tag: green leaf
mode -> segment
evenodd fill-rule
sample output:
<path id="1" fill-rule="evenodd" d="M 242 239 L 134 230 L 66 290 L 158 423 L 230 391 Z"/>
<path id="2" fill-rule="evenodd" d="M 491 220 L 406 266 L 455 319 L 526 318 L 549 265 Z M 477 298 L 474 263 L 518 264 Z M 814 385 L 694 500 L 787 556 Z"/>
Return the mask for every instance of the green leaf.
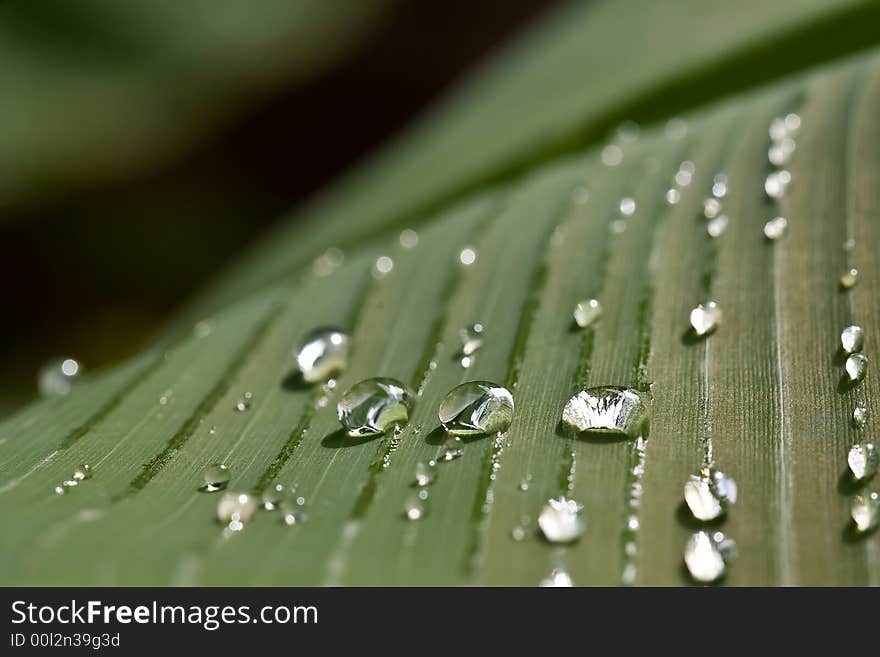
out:
<path id="1" fill-rule="evenodd" d="M 857 388 L 842 386 L 835 350 L 841 328 L 856 321 L 869 331 L 880 317 L 874 286 L 880 279 L 876 260 L 880 129 L 880 60 L 875 50 L 743 91 L 766 78 L 754 59 L 772 43 L 797 44 L 824 24 L 823 58 L 848 50 L 845 32 L 868 6 L 818 2 L 702 16 L 700 3 L 646 3 L 595 3 L 563 12 L 510 51 L 399 144 L 304 211 L 308 220 L 284 230 L 181 318 L 178 328 L 206 315 L 210 332 L 177 329 L 164 345 L 54 401 L 41 402 L 0 425 L 0 507 L 8 527 L 0 536 L 0 582 L 7 584 L 535 584 L 555 568 L 564 568 L 577 584 L 681 584 L 683 544 L 693 528 L 681 510 L 682 484 L 708 457 L 737 481 L 741 495 L 721 528 L 740 545 L 726 584 L 876 584 L 878 534 L 856 540 L 848 530 L 847 448 L 859 436 L 848 420 L 856 401 L 877 415 L 879 379 L 873 373 Z M 442 449 L 436 408 L 453 385 L 476 378 L 497 381 L 513 389 L 517 413 L 506 437 L 468 440 L 461 458 L 441 465 L 421 521 L 403 519 L 417 465 Z M 576 440 L 558 432 L 561 408 L 580 385 L 632 385 L 649 395 L 652 419 L 647 441 Z M 334 404 L 346 387 L 369 376 L 394 376 L 420 391 L 411 421 L 399 436 L 353 441 L 340 432 Z M 221 460 L 231 468 L 230 490 L 255 490 L 280 482 L 305 497 L 309 522 L 287 528 L 277 512 L 262 512 L 238 534 L 226 538 L 214 517 L 218 496 L 198 491 L 204 466 Z M 308 329 L 335 323 L 352 330 L 354 349 L 349 366 L 332 392 L 291 385 L 291 347 Z M 789 191 L 778 203 L 765 198 L 769 122 L 790 111 L 802 116 Z M 650 118 L 617 167 L 603 165 L 596 133 L 578 129 L 618 118 L 614 109 L 665 96 L 667 104 L 641 110 Z M 538 538 L 533 520 L 547 498 L 565 492 L 583 504 L 587 531 L 578 543 L 559 549 Z M 667 47 L 633 44 L 642 57 L 599 64 L 563 46 L 594 35 L 599 53 L 629 41 L 636 18 L 654 23 Z M 730 192 L 723 202 L 730 226 L 718 240 L 707 236 L 702 203 L 717 172 L 728 174 Z M 725 317 L 718 331 L 700 342 L 687 338 L 688 312 L 709 297 L 719 302 Z M 686 138 L 666 137 L 662 117 L 681 109 L 668 94 L 687 87 L 689 104 L 721 95 L 720 101 L 685 114 Z M 454 358 L 461 326 L 483 322 L 486 340 L 469 370 Z M 587 331 L 571 328 L 574 302 L 591 296 L 603 302 L 603 317 Z M 344 247 L 344 262 L 327 277 L 314 274 L 310 261 L 330 244 Z M 664 196 L 682 160 L 694 161 L 696 173 L 674 206 Z M 53 490 L 82 461 L 93 465 L 94 477 L 59 496 Z M 778 214 L 789 219 L 788 236 L 771 244 L 761 233 L 765 221 Z M 622 197 L 634 198 L 637 209 L 622 232 L 609 231 Z M 708 72 L 737 74 L 730 87 L 694 88 Z M 838 289 L 839 275 L 857 265 L 862 281 L 848 293 Z M 403 225 L 418 229 L 418 246 L 406 249 L 396 238 Z M 394 268 L 384 278 L 371 275 L 377 255 L 390 255 Z M 466 244 L 477 252 L 476 263 L 464 267 L 457 256 Z M 574 88 L 589 82 L 600 89 L 590 101 Z M 254 394 L 250 411 L 234 410 L 245 391 Z M 521 542 L 510 535 L 521 524 L 529 529 Z M 655 4 L 671 7 L 667 16 L 651 15 Z M 785 67 L 799 68 L 790 52 Z"/>

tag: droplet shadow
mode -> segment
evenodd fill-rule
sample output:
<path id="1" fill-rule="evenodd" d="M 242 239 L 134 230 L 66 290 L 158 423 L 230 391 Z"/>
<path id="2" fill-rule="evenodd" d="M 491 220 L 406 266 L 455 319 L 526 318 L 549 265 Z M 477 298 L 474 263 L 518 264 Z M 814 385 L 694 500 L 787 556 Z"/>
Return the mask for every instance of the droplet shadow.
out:
<path id="1" fill-rule="evenodd" d="M 675 516 L 676 520 L 680 526 L 693 531 L 712 529 L 716 529 L 722 525 L 727 517 L 725 513 L 715 519 L 710 521 L 701 521 L 694 517 L 686 503 L 682 500 L 676 509 Z"/>
<path id="2" fill-rule="evenodd" d="M 683 561 L 679 570 L 681 576 L 686 584 L 692 587 L 711 588 L 723 586 L 726 576 L 726 572 L 718 579 L 710 583 L 696 581 L 690 574 L 685 563 Z"/>
<path id="3" fill-rule="evenodd" d="M 838 492 L 844 495 L 851 495 L 863 488 L 866 482 L 855 478 L 849 469 L 845 469 L 841 474 L 838 481 Z"/>
<path id="4" fill-rule="evenodd" d="M 842 374 L 838 383 L 837 389 L 839 394 L 844 394 L 852 390 L 857 387 L 860 382 L 860 380 L 853 381 L 848 375 L 847 373 Z"/>
<path id="5" fill-rule="evenodd" d="M 425 442 L 430 445 L 439 447 L 445 445 L 446 440 L 451 437 L 442 426 L 438 426 L 425 436 Z M 475 435 L 459 436 L 463 444 L 468 444 L 486 439 L 489 434 L 479 434 Z"/>
<path id="6" fill-rule="evenodd" d="M 832 363 L 836 366 L 844 366 L 849 354 L 844 350 L 842 346 L 839 346 L 835 352 L 832 358 Z"/>
<path id="7" fill-rule="evenodd" d="M 878 526 L 863 532 L 858 530 L 854 521 L 850 520 L 844 527 L 841 532 L 841 537 L 844 542 L 850 544 L 858 543 L 863 541 L 877 532 Z"/>
<path id="8" fill-rule="evenodd" d="M 320 444 L 325 448 L 334 449 L 339 449 L 355 447 L 364 445 L 385 437 L 385 434 L 378 434 L 367 436 L 354 437 L 349 435 L 345 429 L 339 429 L 323 437 Z"/>
<path id="9" fill-rule="evenodd" d="M 293 371 L 282 380 L 281 388 L 289 392 L 296 392 L 309 390 L 313 388 L 315 384 L 305 381 L 300 371 Z"/>
<path id="10" fill-rule="evenodd" d="M 634 436 L 619 432 L 601 431 L 596 431 L 578 432 L 566 427 L 561 419 L 555 427 L 555 433 L 558 437 L 586 442 L 590 444 L 603 445 L 631 441 L 635 440 L 639 436 L 645 438 L 649 438 L 650 428 L 650 424 L 648 420 L 644 422 L 639 432 Z"/>
<path id="11" fill-rule="evenodd" d="M 683 332 L 680 339 L 683 345 L 688 346 L 693 346 L 701 343 L 715 332 L 714 330 L 702 335 L 698 334 L 692 326 Z"/>

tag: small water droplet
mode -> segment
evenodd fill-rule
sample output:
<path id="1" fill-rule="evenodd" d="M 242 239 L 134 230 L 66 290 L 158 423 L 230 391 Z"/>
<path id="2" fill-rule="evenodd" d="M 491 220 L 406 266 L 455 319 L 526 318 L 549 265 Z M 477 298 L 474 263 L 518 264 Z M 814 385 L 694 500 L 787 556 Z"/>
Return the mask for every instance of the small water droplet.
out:
<path id="1" fill-rule="evenodd" d="M 305 500 L 303 497 L 298 497 L 294 498 L 284 498 L 279 505 L 282 513 L 282 517 L 284 524 L 288 526 L 301 525 L 308 521 L 308 513 L 304 510 Z"/>
<path id="2" fill-rule="evenodd" d="M 462 345 L 460 349 L 457 353 L 457 357 L 469 357 L 474 355 L 474 353 L 482 347 L 484 343 L 484 339 L 483 335 L 484 329 L 483 324 L 476 323 L 459 330 L 459 335 Z M 470 365 L 470 358 L 467 366 L 462 361 L 462 365 L 466 367 Z"/>
<path id="3" fill-rule="evenodd" d="M 455 435 L 468 435 L 493 434 L 506 431 L 512 421 L 514 406 L 512 394 L 506 388 L 494 383 L 483 381 L 475 381 L 462 384 L 452 389 L 441 403 L 438 415 L 441 423 L 448 433 Z"/>
<path id="4" fill-rule="evenodd" d="M 404 425 L 408 420 L 413 403 L 411 394 L 402 382 L 390 378 L 370 378 L 355 384 L 341 398 L 337 406 L 339 420 L 352 437 L 371 436 L 385 433 L 398 426 Z"/>
<path id="5" fill-rule="evenodd" d="M 473 265 L 477 258 L 477 254 L 476 250 L 472 247 L 464 247 L 460 252 L 459 256 L 459 260 L 462 265 L 467 266 Z"/>
<path id="6" fill-rule="evenodd" d="M 621 387 L 606 386 L 590 388 L 580 391 L 569 400 L 563 409 L 562 422 L 566 428 L 577 433 L 606 434 L 634 437 L 640 434 L 647 422 L 647 409 L 639 393 L 635 390 Z"/>
<path id="7" fill-rule="evenodd" d="M 875 491 L 855 495 L 851 505 L 851 516 L 856 529 L 861 533 L 866 533 L 876 529 L 880 522 L 880 495 Z"/>
<path id="8" fill-rule="evenodd" d="M 786 170 L 780 170 L 769 173 L 765 180 L 764 189 L 768 197 L 775 199 L 779 199 L 784 195 L 791 180 L 791 174 Z"/>
<path id="9" fill-rule="evenodd" d="M 437 462 L 432 459 L 426 462 L 421 462 L 417 463 L 415 471 L 415 482 L 417 486 L 422 487 L 428 486 L 432 483 L 436 476 L 437 470 Z"/>
<path id="10" fill-rule="evenodd" d="M 726 231 L 728 224 L 728 218 L 726 214 L 721 214 L 707 222 L 707 232 L 710 237 L 716 238 L 721 236 Z"/>
<path id="11" fill-rule="evenodd" d="M 722 203 L 717 198 L 709 197 L 704 200 L 703 206 L 704 206 L 703 212 L 705 217 L 709 219 L 713 219 L 719 215 L 722 209 Z"/>
<path id="12" fill-rule="evenodd" d="M 315 259 L 313 263 L 313 270 L 316 275 L 322 277 L 330 275 L 333 271 L 341 265 L 344 260 L 344 254 L 339 248 L 331 247 Z"/>
<path id="13" fill-rule="evenodd" d="M 853 250 L 856 246 L 856 242 L 854 238 L 846 239 L 842 245 L 843 250 L 848 252 Z"/>
<path id="14" fill-rule="evenodd" d="M 848 354 L 859 352 L 862 350 L 864 343 L 864 333 L 860 326 L 856 325 L 852 325 L 846 327 L 842 332 L 840 336 L 841 345 L 844 352 Z"/>
<path id="15" fill-rule="evenodd" d="M 261 498 L 263 509 L 269 511 L 278 509 L 284 499 L 285 493 L 284 486 L 279 483 L 263 492 Z"/>
<path id="16" fill-rule="evenodd" d="M 608 229 L 611 234 L 619 235 L 625 232 L 627 227 L 627 222 L 623 219 L 615 219 L 609 223 Z"/>
<path id="17" fill-rule="evenodd" d="M 71 488 L 76 487 L 79 483 L 79 481 L 74 479 L 68 479 L 70 480 L 65 480 L 62 482 L 62 486 L 66 488 Z"/>
<path id="18" fill-rule="evenodd" d="M 419 241 L 419 235 L 414 229 L 404 229 L 399 236 L 399 241 L 402 247 L 407 249 L 411 249 L 417 246 Z"/>
<path id="19" fill-rule="evenodd" d="M 325 380 L 347 368 L 348 357 L 351 344 L 351 339 L 348 333 L 340 329 L 332 327 L 322 327 L 310 331 L 296 347 L 295 354 L 298 370 L 301 374 L 304 381 L 311 383 Z"/>
<path id="20" fill-rule="evenodd" d="M 674 188 L 671 188 L 666 191 L 665 198 L 668 205 L 675 205 L 679 203 L 681 198 L 681 195 L 678 189 Z"/>
<path id="21" fill-rule="evenodd" d="M 393 260 L 390 256 L 384 255 L 377 258 L 376 262 L 374 263 L 373 274 L 375 278 L 383 278 L 391 272 L 394 266 Z"/>
<path id="22" fill-rule="evenodd" d="M 725 574 L 728 560 L 732 557 L 735 550 L 735 545 L 732 540 L 727 538 L 720 532 L 714 532 L 698 531 L 689 538 L 685 547 L 684 560 L 691 577 L 698 583 L 710 583 L 718 580 Z"/>
<path id="23" fill-rule="evenodd" d="M 562 496 L 548 500 L 538 518 L 538 526 L 547 540 L 554 543 L 568 543 L 578 539 L 584 532 L 584 523 L 580 516 L 582 505 L 571 499 Z"/>
<path id="24" fill-rule="evenodd" d="M 584 186 L 580 185 L 573 190 L 571 195 L 572 201 L 575 205 L 582 205 L 588 202 L 590 197 L 589 190 Z"/>
<path id="25" fill-rule="evenodd" d="M 845 363 L 845 370 L 851 382 L 855 383 L 862 380 L 867 372 L 868 360 L 862 353 L 856 353 L 849 356 Z"/>
<path id="26" fill-rule="evenodd" d="M 79 481 L 83 481 L 92 477 L 92 470 L 90 464 L 83 463 L 78 466 L 74 471 L 72 475 L 72 479 Z"/>
<path id="27" fill-rule="evenodd" d="M 38 376 L 38 388 L 41 395 L 49 397 L 67 395 L 73 386 L 80 381 L 83 369 L 79 362 L 71 358 L 64 358 L 49 362 L 40 369 Z"/>
<path id="28" fill-rule="evenodd" d="M 717 198 L 723 198 L 727 195 L 728 189 L 728 176 L 724 173 L 718 173 L 713 177 L 712 194 Z"/>
<path id="29" fill-rule="evenodd" d="M 66 491 L 64 487 L 60 485 L 56 486 L 55 486 L 53 490 L 55 494 L 60 495 L 64 495 Z"/>
<path id="30" fill-rule="evenodd" d="M 634 199 L 630 197 L 624 197 L 619 203 L 619 209 L 621 214 L 627 217 L 634 215 L 636 208 L 636 203 Z"/>
<path id="31" fill-rule="evenodd" d="M 424 498 L 418 495 L 412 495 L 407 500 L 404 507 L 404 515 L 407 520 L 414 521 L 423 518 L 426 512 L 426 508 L 424 504 Z"/>
<path id="32" fill-rule="evenodd" d="M 518 486 L 518 490 L 525 492 L 529 490 L 530 484 L 532 477 L 531 475 L 527 475 L 521 479 Z"/>
<path id="33" fill-rule="evenodd" d="M 566 571 L 559 569 L 554 569 L 549 576 L 541 580 L 539 585 L 540 587 L 559 588 L 566 588 L 573 587 L 574 585 L 572 578 Z"/>
<path id="34" fill-rule="evenodd" d="M 845 289 L 850 289 L 854 287 L 858 282 L 859 278 L 859 270 L 855 268 L 851 268 L 843 274 L 840 279 L 840 286 Z"/>
<path id="35" fill-rule="evenodd" d="M 194 325 L 193 330 L 193 334 L 199 339 L 205 338 L 213 332 L 213 328 L 210 322 L 206 320 L 201 320 Z"/>
<path id="36" fill-rule="evenodd" d="M 600 302 L 596 299 L 588 299 L 577 303 L 574 310 L 573 316 L 577 325 L 582 328 L 586 328 L 593 324 L 602 314 L 602 308 Z"/>
<path id="37" fill-rule="evenodd" d="M 722 318 L 722 313 L 721 309 L 715 301 L 710 300 L 703 304 L 699 304 L 690 312 L 690 323 L 696 336 L 705 336 L 716 330 L 720 323 Z"/>
<path id="38" fill-rule="evenodd" d="M 859 405 L 853 410 L 852 417 L 852 421 L 855 428 L 860 429 L 865 427 L 869 418 L 869 410 L 863 405 Z"/>
<path id="39" fill-rule="evenodd" d="M 623 152 L 619 145 L 613 144 L 609 144 L 602 149 L 601 156 L 602 162 L 607 166 L 617 166 L 623 161 Z"/>
<path id="40" fill-rule="evenodd" d="M 440 460 L 447 462 L 457 459 L 463 455 L 463 442 L 461 438 L 455 435 L 447 437 L 444 443 L 443 450 L 440 456 Z"/>
<path id="41" fill-rule="evenodd" d="M 855 480 L 861 482 L 871 479 L 876 473 L 880 464 L 880 453 L 872 443 L 857 443 L 852 446 L 848 453 L 847 461 L 851 472 Z"/>
<path id="42" fill-rule="evenodd" d="M 516 525 L 511 531 L 511 536 L 515 542 L 519 542 L 523 541 L 526 536 L 526 529 L 520 525 Z"/>
<path id="43" fill-rule="evenodd" d="M 773 165 L 779 167 L 789 164 L 796 149 L 796 142 L 790 138 L 786 138 L 773 142 L 768 149 L 767 157 L 769 162 Z"/>
<path id="44" fill-rule="evenodd" d="M 695 519 L 705 522 L 715 520 L 725 513 L 728 507 L 736 502 L 737 494 L 737 488 L 734 480 L 720 471 L 709 468 L 702 468 L 699 472 L 690 476 L 684 487 L 684 500 Z"/>
<path id="45" fill-rule="evenodd" d="M 253 404 L 253 394 L 250 392 L 246 392 L 234 403 L 234 410 L 241 412 L 249 411 Z"/>
<path id="46" fill-rule="evenodd" d="M 224 464 L 220 463 L 216 463 L 206 467 L 203 472 L 204 490 L 208 492 L 215 492 L 224 489 L 230 480 L 231 473 L 228 467 Z"/>
<path id="47" fill-rule="evenodd" d="M 787 227 L 787 220 L 783 217 L 775 217 L 765 223 L 763 230 L 765 237 L 769 240 L 774 241 L 780 239 L 785 234 Z"/>
<path id="48" fill-rule="evenodd" d="M 240 531 L 243 527 L 253 516 L 257 508 L 257 503 L 253 496 L 247 493 L 230 491 L 223 494 L 218 503 L 217 510 L 217 517 L 220 522 L 227 525 L 230 530 L 235 531 Z"/>
<path id="49" fill-rule="evenodd" d="M 664 133 L 667 138 L 674 140 L 679 140 L 684 138 L 687 134 L 688 129 L 687 124 L 682 118 L 673 117 L 666 122 L 664 129 Z"/>

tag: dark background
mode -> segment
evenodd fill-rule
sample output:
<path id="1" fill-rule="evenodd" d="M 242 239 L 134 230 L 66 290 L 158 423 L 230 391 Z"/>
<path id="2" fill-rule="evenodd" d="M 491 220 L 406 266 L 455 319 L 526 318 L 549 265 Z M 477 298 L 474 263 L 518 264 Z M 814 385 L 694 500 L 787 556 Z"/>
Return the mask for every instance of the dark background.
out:
<path id="1" fill-rule="evenodd" d="M 35 396 L 36 371 L 49 358 L 70 354 L 92 370 L 117 362 L 141 348 L 169 315 L 251 241 L 310 193 L 328 182 L 378 144 L 388 139 L 456 80 L 547 7 L 554 0 L 401 0 L 388 11 L 360 46 L 319 77 L 302 85 L 280 85 L 267 100 L 249 109 L 194 150 L 158 170 L 151 170 L 110 183 L 53 194 L 5 211 L 0 224 L 0 265 L 5 305 L 0 338 L 0 418 Z M 352 111 L 349 98 L 359 98 L 358 111 Z"/>

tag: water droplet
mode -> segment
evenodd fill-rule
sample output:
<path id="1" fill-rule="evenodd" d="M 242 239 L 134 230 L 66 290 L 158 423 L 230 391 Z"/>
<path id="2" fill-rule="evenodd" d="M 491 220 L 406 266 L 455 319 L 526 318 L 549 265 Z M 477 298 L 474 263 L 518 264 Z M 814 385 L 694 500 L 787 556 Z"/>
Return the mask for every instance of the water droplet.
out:
<path id="1" fill-rule="evenodd" d="M 68 394 L 73 386 L 82 378 L 82 367 L 79 362 L 71 358 L 63 358 L 48 363 L 42 367 L 38 375 L 38 388 L 41 395 L 52 397 L 63 396 Z"/>
<path id="2" fill-rule="evenodd" d="M 520 491 L 525 492 L 529 490 L 530 484 L 532 477 L 531 475 L 527 475 L 521 479 L 518 488 Z"/>
<path id="3" fill-rule="evenodd" d="M 845 240 L 841 247 L 845 251 L 851 251 L 856 247 L 856 242 L 854 238 L 850 238 Z"/>
<path id="4" fill-rule="evenodd" d="M 854 496 L 851 506 L 851 516 L 856 529 L 862 533 L 866 533 L 876 528 L 880 522 L 880 495 L 875 491 L 867 493 L 861 493 Z"/>
<path id="5" fill-rule="evenodd" d="M 725 574 L 727 562 L 733 555 L 735 545 L 732 540 L 727 538 L 720 532 L 714 532 L 698 531 L 690 537 L 685 547 L 684 560 L 691 577 L 696 581 L 702 583 L 710 583 L 718 580 Z"/>
<path id="6" fill-rule="evenodd" d="M 78 466 L 74 471 L 72 475 L 72 478 L 77 481 L 83 481 L 91 478 L 92 474 L 92 470 L 90 465 L 85 463 Z"/>
<path id="7" fill-rule="evenodd" d="M 483 346 L 484 342 L 483 334 L 484 328 L 479 322 L 459 330 L 459 336 L 462 344 L 461 348 L 457 354 L 458 357 L 465 356 L 471 356 L 479 349 Z"/>
<path id="8" fill-rule="evenodd" d="M 75 487 L 79 484 L 79 480 L 69 479 L 71 480 L 66 480 L 62 482 L 62 486 L 66 488 L 71 488 Z"/>
<path id="9" fill-rule="evenodd" d="M 855 480 L 860 482 L 869 480 L 875 475 L 880 465 L 880 453 L 872 443 L 859 443 L 853 445 L 849 451 L 847 459 L 849 467 Z"/>
<path id="10" fill-rule="evenodd" d="M 344 260 L 344 254 L 339 248 L 331 247 L 315 259 L 313 263 L 313 270 L 316 275 L 322 277 L 327 276 L 340 266 Z"/>
<path id="11" fill-rule="evenodd" d="M 768 149 L 768 161 L 773 165 L 778 167 L 789 164 L 796 149 L 796 142 L 790 138 L 786 138 L 781 140 L 773 142 Z"/>
<path id="12" fill-rule="evenodd" d="M 866 406 L 860 405 L 853 410 L 852 417 L 854 428 L 861 429 L 865 427 L 869 418 L 869 412 Z"/>
<path id="13" fill-rule="evenodd" d="M 520 542 L 524 540 L 526 536 L 526 529 L 520 525 L 516 525 L 511 531 L 511 536 L 515 542 Z"/>
<path id="14" fill-rule="evenodd" d="M 217 508 L 217 516 L 220 522 L 227 525 L 230 530 L 235 531 L 240 531 L 243 527 L 252 517 L 257 509 L 257 505 L 256 501 L 252 495 L 241 492 L 225 492 L 219 501 Z"/>
<path id="15" fill-rule="evenodd" d="M 234 405 L 234 410 L 239 412 L 243 412 L 248 411 L 252 407 L 253 401 L 253 394 L 250 392 L 245 392 L 242 397 L 237 400 Z"/>
<path id="16" fill-rule="evenodd" d="M 601 305 L 597 299 L 588 299 L 577 303 L 574 310 L 573 316 L 577 325 L 582 328 L 586 328 L 593 324 L 602 314 L 602 309 Z"/>
<path id="17" fill-rule="evenodd" d="M 206 337 L 212 333 L 213 328 L 209 321 L 205 320 L 201 320 L 194 325 L 193 329 L 193 333 L 198 339 L 202 339 Z"/>
<path id="18" fill-rule="evenodd" d="M 687 134 L 687 123 L 681 118 L 674 117 L 668 120 L 665 125 L 664 132 L 667 138 L 674 140 L 679 140 L 684 138 Z"/>
<path id="19" fill-rule="evenodd" d="M 791 174 L 786 170 L 773 171 L 766 177 L 764 186 L 767 196 L 774 199 L 780 199 L 785 193 L 787 188 L 791 181 Z"/>
<path id="20" fill-rule="evenodd" d="M 391 272 L 394 266 L 393 260 L 390 256 L 384 255 L 377 258 L 376 262 L 374 263 L 373 274 L 375 278 L 382 278 Z"/>
<path id="21" fill-rule="evenodd" d="M 763 231 L 766 238 L 773 241 L 780 239 L 785 234 L 787 227 L 787 220 L 783 217 L 776 217 L 765 223 Z"/>
<path id="22" fill-rule="evenodd" d="M 439 457 L 441 461 L 447 462 L 457 459 L 463 455 L 463 442 L 461 438 L 457 436 L 448 436 L 444 443 L 443 451 Z"/>
<path id="23" fill-rule="evenodd" d="M 864 333 L 860 326 L 856 325 L 852 325 L 846 327 L 842 332 L 840 338 L 842 348 L 846 354 L 850 354 L 862 351 L 864 343 Z"/>
<path id="24" fill-rule="evenodd" d="M 609 144 L 602 149 L 601 156 L 602 162 L 607 166 L 617 166 L 623 161 L 623 152 L 619 145 L 613 144 Z"/>
<path id="25" fill-rule="evenodd" d="M 681 195 L 678 189 L 674 188 L 671 188 L 666 191 L 665 198 L 668 205 L 675 205 L 679 203 L 681 198 Z"/>
<path id="26" fill-rule="evenodd" d="M 724 173 L 718 173 L 713 177 L 712 194 L 717 198 L 722 198 L 726 196 L 728 191 L 728 176 Z"/>
<path id="27" fill-rule="evenodd" d="M 640 135 L 641 128 L 640 128 L 639 124 L 631 120 L 623 120 L 617 127 L 615 131 L 615 138 L 622 143 L 631 143 L 637 141 Z"/>
<path id="28" fill-rule="evenodd" d="M 355 384 L 341 398 L 337 407 L 339 420 L 351 436 L 356 437 L 383 434 L 395 427 L 406 424 L 413 403 L 411 394 L 403 383 L 391 378 L 370 378 Z"/>
<path id="29" fill-rule="evenodd" d="M 609 386 L 590 388 L 580 391 L 567 402 L 562 413 L 562 422 L 565 427 L 578 433 L 616 434 L 634 437 L 640 434 L 647 420 L 647 409 L 639 393 L 635 390 L 621 387 Z"/>
<path id="30" fill-rule="evenodd" d="M 437 468 L 437 462 L 433 459 L 426 462 L 421 462 L 417 463 L 415 471 L 415 482 L 417 486 L 422 487 L 430 485 L 436 476 Z"/>
<path id="31" fill-rule="evenodd" d="M 569 574 L 563 570 L 559 569 L 554 569 L 547 578 L 541 579 L 539 586 L 542 587 L 559 587 L 566 588 L 574 586 L 573 580 Z"/>
<path id="32" fill-rule="evenodd" d="M 269 511 L 278 509 L 284 499 L 284 486 L 280 484 L 277 484 L 263 492 L 261 498 L 263 508 Z"/>
<path id="33" fill-rule="evenodd" d="M 231 477 L 230 469 L 224 464 L 218 463 L 212 464 L 206 467 L 203 472 L 204 490 L 208 492 L 215 492 L 221 490 L 226 487 Z"/>
<path id="34" fill-rule="evenodd" d="M 448 393 L 439 408 L 439 420 L 448 433 L 455 435 L 467 435 L 492 434 L 506 431 L 512 420 L 514 409 L 513 397 L 507 389 L 491 382 L 481 381 L 474 381 L 457 386 Z"/>
<path id="35" fill-rule="evenodd" d="M 418 520 L 424 517 L 426 510 L 424 503 L 425 498 L 418 495 L 412 495 L 407 500 L 404 507 L 404 514 L 407 519 L 413 521 Z"/>
<path id="36" fill-rule="evenodd" d="M 416 247 L 419 241 L 419 235 L 414 229 L 404 229 L 399 236 L 399 241 L 402 247 L 409 249 Z"/>
<path id="37" fill-rule="evenodd" d="M 703 211 L 705 218 L 712 219 L 718 216 L 722 209 L 722 203 L 717 198 L 709 197 L 704 200 L 704 209 Z"/>
<path id="38" fill-rule="evenodd" d="M 302 496 L 295 498 L 285 498 L 280 504 L 280 508 L 282 513 L 283 521 L 287 526 L 301 525 L 308 521 L 308 513 L 304 510 L 305 500 Z"/>
<path id="39" fill-rule="evenodd" d="M 584 524 L 580 516 L 582 505 L 571 499 L 561 496 L 549 500 L 542 510 L 538 518 L 538 525 L 547 540 L 554 543 L 567 543 L 576 540 L 583 534 Z"/>
<path id="40" fill-rule="evenodd" d="M 619 235 L 626 231 L 627 225 L 625 219 L 615 219 L 609 223 L 609 232 L 612 234 Z"/>
<path id="41" fill-rule="evenodd" d="M 59 495 L 63 495 L 67 492 L 66 491 L 64 487 L 60 485 L 56 486 L 55 486 L 53 490 L 55 494 Z"/>
<path id="42" fill-rule="evenodd" d="M 697 473 L 690 476 L 684 487 L 684 499 L 693 516 L 699 521 L 711 521 L 716 519 L 726 512 L 728 506 L 735 503 L 737 496 L 737 488 L 734 480 L 720 471 L 709 468 L 703 468 Z"/>
<path id="43" fill-rule="evenodd" d="M 311 383 L 325 380 L 347 368 L 348 357 L 351 343 L 351 337 L 343 330 L 331 327 L 321 327 L 313 330 L 306 335 L 296 348 L 295 355 L 298 369 L 302 376 L 304 381 Z"/>
<path id="44" fill-rule="evenodd" d="M 846 361 L 845 368 L 847 374 L 851 382 L 857 382 L 863 379 L 867 370 L 868 360 L 862 353 L 857 353 L 849 356 Z"/>
<path id="45" fill-rule="evenodd" d="M 721 236 L 726 231 L 728 224 L 728 218 L 726 214 L 721 214 L 707 222 L 707 232 L 710 237 L 716 238 Z"/>
<path id="46" fill-rule="evenodd" d="M 859 271 L 855 268 L 851 268 L 842 275 L 840 279 L 840 284 L 842 288 L 846 289 L 850 289 L 854 287 L 858 282 L 859 278 Z"/>
<path id="47" fill-rule="evenodd" d="M 636 209 L 636 203 L 634 199 L 630 197 L 624 197 L 619 204 L 619 209 L 621 214 L 627 217 L 631 216 L 635 213 Z"/>
<path id="48" fill-rule="evenodd" d="M 589 191 L 586 187 L 581 185 L 577 187 L 573 190 L 571 195 L 572 201 L 575 205 L 582 205 L 588 202 L 590 197 Z"/>
<path id="49" fill-rule="evenodd" d="M 690 323 L 696 336 L 705 336 L 716 330 L 722 319 L 722 313 L 721 309 L 715 301 L 710 300 L 703 304 L 699 304 L 690 312 Z"/>

